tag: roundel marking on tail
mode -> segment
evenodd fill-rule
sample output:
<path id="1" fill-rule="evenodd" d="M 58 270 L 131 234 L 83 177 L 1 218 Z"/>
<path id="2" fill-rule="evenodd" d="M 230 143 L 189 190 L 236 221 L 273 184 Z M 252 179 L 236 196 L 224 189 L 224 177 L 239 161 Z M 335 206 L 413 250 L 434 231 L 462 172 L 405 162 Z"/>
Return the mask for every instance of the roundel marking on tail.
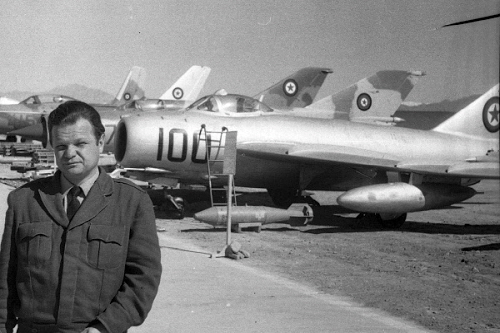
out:
<path id="1" fill-rule="evenodd" d="M 492 97 L 486 102 L 482 113 L 482 117 L 483 123 L 485 127 L 489 132 L 493 133 L 499 131 L 499 110 L 500 108 L 499 97 Z"/>
<path id="2" fill-rule="evenodd" d="M 184 93 L 182 89 L 178 87 L 177 87 L 173 90 L 172 94 L 175 99 L 177 99 L 177 100 L 182 98 Z"/>
<path id="3" fill-rule="evenodd" d="M 358 108 L 362 111 L 366 111 L 370 108 L 372 104 L 372 100 L 370 96 L 371 95 L 365 94 L 367 93 L 363 93 L 359 95 L 357 99 L 357 104 Z"/>
<path id="4" fill-rule="evenodd" d="M 127 92 L 127 93 L 124 94 L 124 99 L 127 101 L 131 99 L 131 94 Z"/>
<path id="5" fill-rule="evenodd" d="M 291 97 L 295 95 L 297 93 L 298 89 L 298 85 L 296 81 L 292 79 L 289 79 L 285 81 L 283 85 L 283 91 L 285 94 L 286 95 Z"/>

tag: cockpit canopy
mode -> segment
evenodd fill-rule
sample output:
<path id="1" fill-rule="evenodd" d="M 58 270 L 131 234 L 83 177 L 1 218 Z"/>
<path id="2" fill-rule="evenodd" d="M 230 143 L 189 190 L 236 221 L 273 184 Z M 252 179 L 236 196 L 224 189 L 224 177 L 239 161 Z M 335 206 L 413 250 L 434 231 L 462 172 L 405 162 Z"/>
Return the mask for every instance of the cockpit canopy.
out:
<path id="1" fill-rule="evenodd" d="M 265 104 L 253 98 L 247 96 L 232 94 L 225 95 L 211 95 L 201 98 L 192 104 L 187 109 L 187 111 L 205 111 L 219 113 L 231 116 L 258 114 L 269 112 L 273 112 L 273 109 L 269 107 Z"/>
<path id="2" fill-rule="evenodd" d="M 135 109 L 145 111 L 166 110 L 164 109 L 173 110 L 181 109 L 184 105 L 184 101 L 171 100 L 151 99 L 146 99 L 144 100 L 134 100 L 122 106 L 122 109 Z"/>
<path id="3" fill-rule="evenodd" d="M 33 95 L 20 102 L 20 104 L 27 104 L 31 105 L 35 104 L 56 103 L 60 104 L 65 102 L 68 101 L 75 100 L 74 98 L 62 95 L 48 94 L 44 94 L 42 95 Z"/>

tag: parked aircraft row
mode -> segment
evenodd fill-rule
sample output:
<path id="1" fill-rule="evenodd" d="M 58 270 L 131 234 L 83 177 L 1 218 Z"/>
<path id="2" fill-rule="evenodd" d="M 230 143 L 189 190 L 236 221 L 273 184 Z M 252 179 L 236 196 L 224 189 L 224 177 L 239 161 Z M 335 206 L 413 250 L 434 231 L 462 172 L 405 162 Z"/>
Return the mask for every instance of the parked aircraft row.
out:
<path id="1" fill-rule="evenodd" d="M 305 190 L 328 190 L 347 191 L 337 199 L 339 204 L 358 212 L 373 214 L 385 225 L 397 226 L 404 222 L 406 213 L 442 207 L 467 199 L 476 193 L 470 186 L 482 179 L 499 179 L 498 136 L 498 84 L 468 107 L 429 132 L 388 126 L 403 120 L 391 117 L 424 73 L 392 70 L 379 72 L 319 101 L 314 102 L 317 93 L 331 69 L 310 67 L 298 71 L 255 96 L 228 94 L 222 91 L 203 97 L 186 108 L 189 88 L 179 90 L 176 82 L 168 94 L 157 100 L 146 100 L 138 79 L 134 79 L 133 69 L 116 98 L 122 100 L 134 95 L 143 97 L 117 107 L 115 102 L 109 105 L 95 105 L 106 127 L 106 150 L 115 153 L 118 162 L 144 180 L 167 183 L 207 184 L 207 154 L 220 160 L 224 155 L 223 147 L 207 149 L 206 142 L 223 140 L 224 134 L 210 134 L 203 139 L 200 135 L 201 126 L 213 132 L 234 131 L 238 132 L 235 185 L 266 188 L 277 205 L 286 206 L 299 199 Z M 38 113 L 42 122 L 9 133 L 38 139 L 47 143 L 47 133 L 43 125 L 45 117 L 55 106 L 42 104 L 46 109 Z M 196 80 L 186 80 L 200 90 L 210 70 L 205 68 Z"/>
<path id="2" fill-rule="evenodd" d="M 406 220 L 406 213 L 444 207 L 468 199 L 476 193 L 470 186 L 484 179 L 499 179 L 499 88 L 498 84 L 474 102 L 432 130 L 427 131 L 376 125 L 345 120 L 290 116 L 282 112 L 264 112 L 270 109 L 257 100 L 239 95 L 211 96 L 203 97 L 186 109 L 164 113 L 152 113 L 123 118 L 118 125 L 115 142 L 115 157 L 122 166 L 140 172 L 143 180 L 163 178 L 184 183 L 206 183 L 208 178 L 206 141 L 224 141 L 224 134 L 214 134 L 202 139 L 199 132 L 202 127 L 212 132 L 237 131 L 237 147 L 235 186 L 266 188 L 277 205 L 288 205 L 305 190 L 324 190 L 347 191 L 337 199 L 339 204 L 354 211 L 373 214 L 386 226 L 399 226 Z M 214 147 L 208 150 L 212 159 L 222 160 L 224 151 L 223 142 L 220 148 Z M 234 118 L 231 113 L 241 115 Z"/>
<path id="3" fill-rule="evenodd" d="M 254 96 L 261 101 L 266 101 L 268 106 L 284 108 L 280 111 L 296 116 L 346 119 L 392 125 L 403 120 L 392 116 L 414 86 L 418 78 L 425 73 L 417 71 L 412 72 L 396 70 L 381 71 L 317 102 L 313 102 L 327 75 L 332 72 L 329 68 L 307 67 L 296 72 Z M 114 127 L 122 117 L 142 111 L 174 110 L 186 107 L 198 96 L 210 72 L 209 67 L 193 66 L 158 99 L 145 99 L 143 89 L 145 74 L 141 67 L 133 67 L 114 100 L 108 104 L 93 104 L 106 122 L 108 130 L 107 137 L 112 139 Z M 42 118 L 61 103 L 72 98 L 65 96 L 48 96 L 34 95 L 15 106 L 0 106 L 0 134 L 16 135 L 46 142 L 46 134 L 43 130 Z M 112 150 L 113 140 L 108 143 L 108 150 Z M 230 112 L 229 115 L 238 116 L 238 113 Z M 215 95 L 223 95 L 222 91 Z"/>
<path id="4" fill-rule="evenodd" d="M 140 110 L 154 110 L 173 105 L 177 108 L 185 107 L 196 99 L 201 91 L 210 72 L 210 67 L 193 66 L 182 76 L 158 99 L 146 99 L 144 89 L 146 74 L 143 68 L 134 66 L 130 71 L 114 99 L 107 104 L 101 104 L 89 103 L 104 113 L 123 109 L 122 113 Z M 33 95 L 16 104 L 8 105 L 0 105 L 0 134 L 7 134 L 11 136 L 9 140 L 15 140 L 16 133 L 9 133 L 17 130 L 33 126 L 31 134 L 25 137 L 32 139 L 40 139 L 43 134 L 43 129 L 41 125 L 41 120 L 43 116 L 48 114 L 60 104 L 73 98 L 61 95 Z"/>

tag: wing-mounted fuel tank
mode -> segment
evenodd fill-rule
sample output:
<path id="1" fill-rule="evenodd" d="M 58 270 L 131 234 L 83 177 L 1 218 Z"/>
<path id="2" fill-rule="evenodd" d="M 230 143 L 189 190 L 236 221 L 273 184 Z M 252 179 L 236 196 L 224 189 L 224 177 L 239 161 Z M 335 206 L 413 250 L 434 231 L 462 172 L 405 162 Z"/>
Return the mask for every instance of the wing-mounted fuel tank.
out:
<path id="1" fill-rule="evenodd" d="M 477 193 L 473 188 L 457 185 L 447 184 L 427 183 L 415 185 L 399 182 L 392 183 L 372 185 L 355 188 L 344 193 L 337 198 L 338 204 L 344 207 L 358 212 L 384 214 L 401 214 L 409 212 L 421 211 L 445 207 L 463 201 L 473 196 Z"/>

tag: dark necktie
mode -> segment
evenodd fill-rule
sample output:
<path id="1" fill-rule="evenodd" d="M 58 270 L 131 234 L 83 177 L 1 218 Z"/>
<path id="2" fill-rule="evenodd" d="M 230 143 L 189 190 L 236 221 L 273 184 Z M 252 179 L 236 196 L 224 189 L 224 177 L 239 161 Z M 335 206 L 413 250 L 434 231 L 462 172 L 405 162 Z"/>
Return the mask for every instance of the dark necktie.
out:
<path id="1" fill-rule="evenodd" d="M 68 203 L 67 206 L 67 215 L 69 220 L 71 221 L 71 220 L 79 208 L 80 207 L 80 203 L 77 197 L 81 194 L 82 190 L 79 186 L 73 186 L 69 192 L 68 191 L 67 198 Z"/>

